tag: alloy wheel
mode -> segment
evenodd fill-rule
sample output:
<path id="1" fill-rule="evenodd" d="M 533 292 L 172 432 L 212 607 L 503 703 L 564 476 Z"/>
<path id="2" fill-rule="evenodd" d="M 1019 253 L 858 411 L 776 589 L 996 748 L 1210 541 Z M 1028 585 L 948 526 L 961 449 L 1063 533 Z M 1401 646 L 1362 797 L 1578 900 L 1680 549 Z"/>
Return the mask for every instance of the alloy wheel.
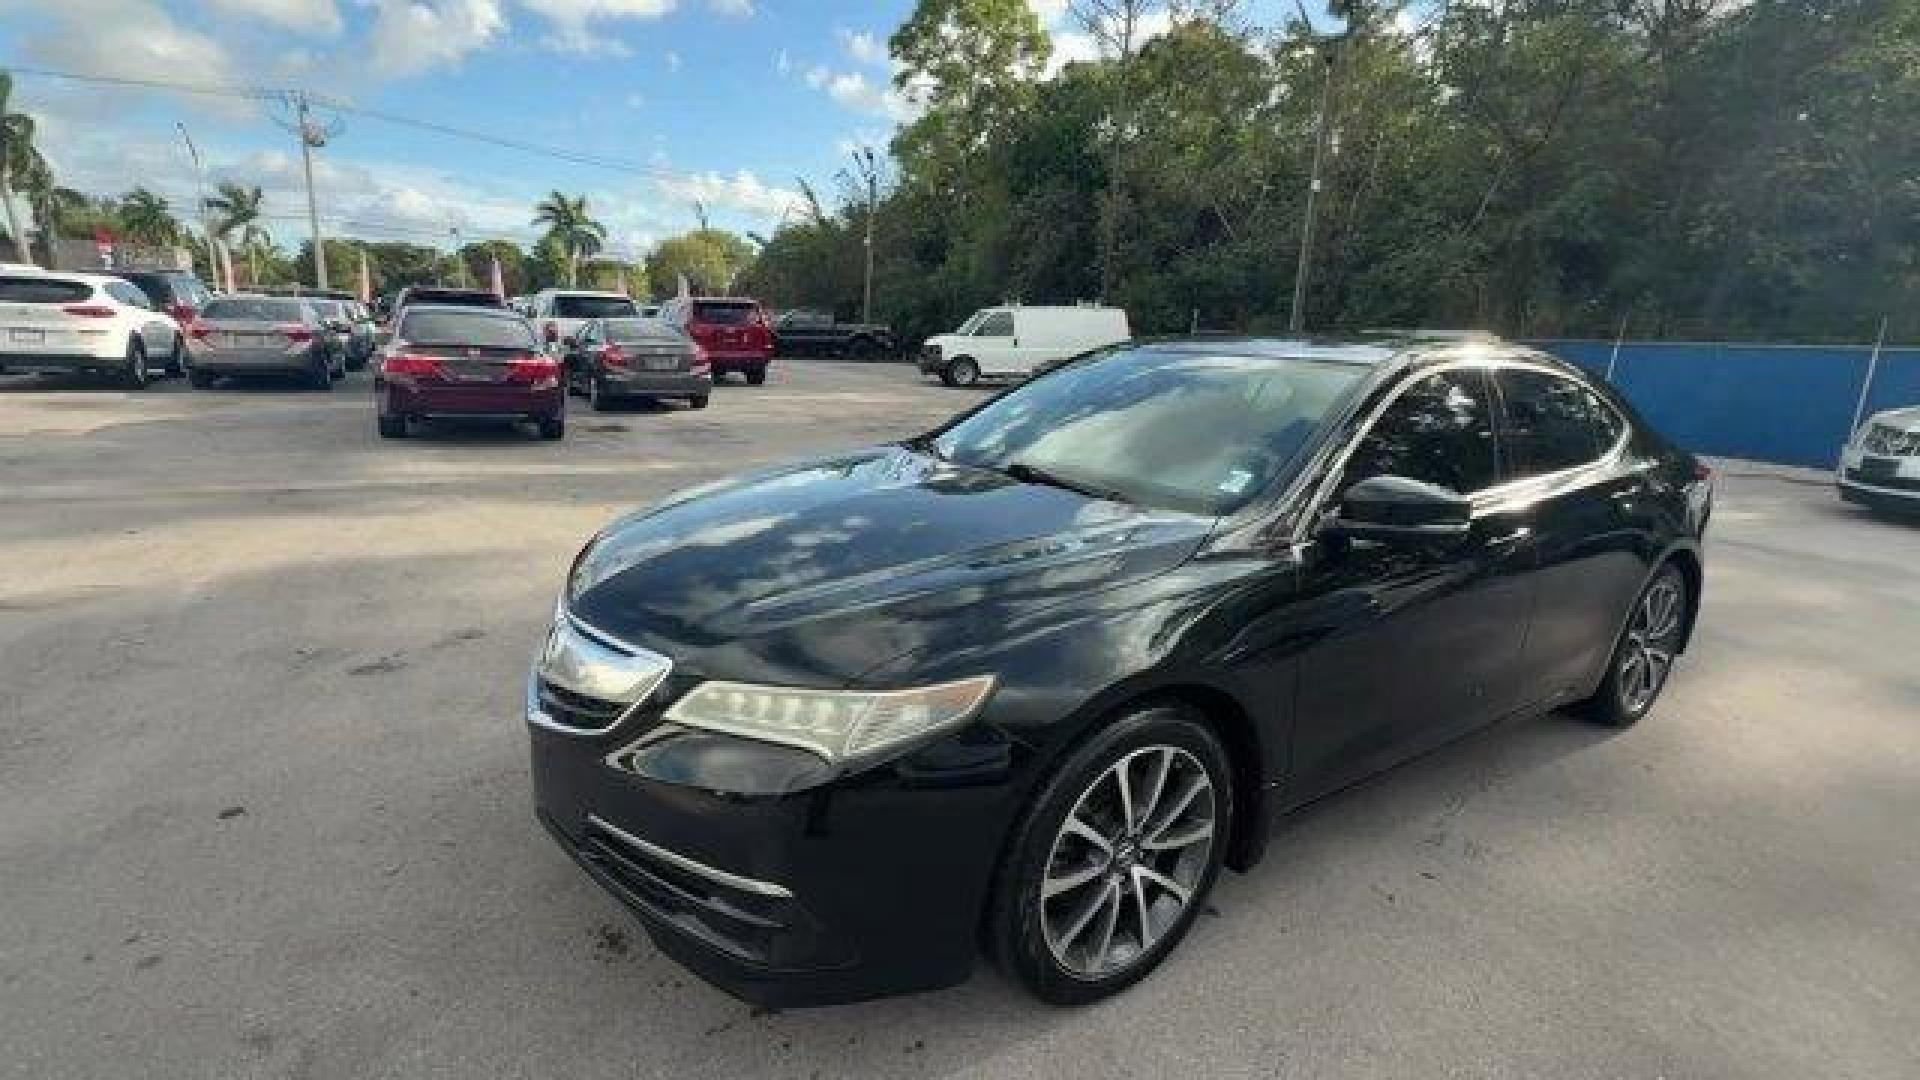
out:
<path id="1" fill-rule="evenodd" d="M 1177 924 L 1200 887 L 1209 867 L 1215 832 L 1216 796 L 1207 768 L 1188 750 L 1168 745 L 1152 745 L 1129 752 L 1096 777 L 1082 793 L 1055 836 L 1039 888 L 1041 924 L 1053 960 L 1078 979 L 1104 979 L 1137 963 Z"/>
<path id="2" fill-rule="evenodd" d="M 1627 632 L 1617 681 L 1623 710 L 1636 715 L 1649 707 L 1664 685 L 1672 666 L 1680 631 L 1684 604 L 1681 584 L 1676 574 L 1665 574 L 1652 585 L 1637 604 Z"/>

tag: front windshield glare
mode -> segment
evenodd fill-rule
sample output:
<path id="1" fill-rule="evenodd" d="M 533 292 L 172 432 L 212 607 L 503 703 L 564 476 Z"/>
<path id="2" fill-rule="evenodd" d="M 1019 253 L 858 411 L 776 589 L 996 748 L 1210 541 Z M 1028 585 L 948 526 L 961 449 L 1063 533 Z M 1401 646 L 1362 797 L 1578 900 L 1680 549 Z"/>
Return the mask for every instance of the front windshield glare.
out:
<path id="1" fill-rule="evenodd" d="M 1145 505 L 1209 515 L 1233 513 L 1290 471 L 1310 436 L 1361 379 L 1362 366 L 1320 360 L 1210 355 L 1142 348 L 1095 355 L 1064 367 L 1008 393 L 938 436 L 932 448 L 940 456 L 964 465 L 1030 477 L 1038 473 L 1067 484 Z"/>

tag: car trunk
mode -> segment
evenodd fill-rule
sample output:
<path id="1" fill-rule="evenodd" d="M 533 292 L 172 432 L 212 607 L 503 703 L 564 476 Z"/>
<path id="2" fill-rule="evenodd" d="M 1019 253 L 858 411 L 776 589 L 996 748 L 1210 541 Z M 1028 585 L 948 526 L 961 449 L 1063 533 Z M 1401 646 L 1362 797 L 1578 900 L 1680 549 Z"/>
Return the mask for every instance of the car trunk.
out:
<path id="1" fill-rule="evenodd" d="M 84 284 L 54 280 L 0 279 L 0 351 L 18 354 L 56 354 L 92 351 L 113 314 L 105 301 L 90 301 L 92 289 Z"/>
<path id="2" fill-rule="evenodd" d="M 296 366 L 303 363 L 314 339 L 315 329 L 302 324 L 271 320 L 214 318 L 201 320 L 197 325 L 196 336 L 203 348 L 197 363 L 216 365 L 277 366 Z"/>

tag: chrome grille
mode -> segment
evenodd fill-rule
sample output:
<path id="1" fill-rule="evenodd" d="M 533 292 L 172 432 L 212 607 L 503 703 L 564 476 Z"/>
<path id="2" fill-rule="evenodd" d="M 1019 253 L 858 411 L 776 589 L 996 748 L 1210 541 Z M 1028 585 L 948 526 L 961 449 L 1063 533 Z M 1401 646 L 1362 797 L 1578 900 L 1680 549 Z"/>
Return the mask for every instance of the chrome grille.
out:
<path id="1" fill-rule="evenodd" d="M 1903 431 L 1890 425 L 1874 423 L 1869 428 L 1862 442 L 1862 449 L 1868 453 L 1887 456 L 1920 456 L 1920 433 Z"/>
<path id="2" fill-rule="evenodd" d="M 628 713 L 649 700 L 672 670 L 672 662 L 666 657 L 606 635 L 562 612 L 556 617 L 534 667 L 528 702 L 528 722 L 553 730 L 579 734 L 603 734 L 618 726 Z"/>

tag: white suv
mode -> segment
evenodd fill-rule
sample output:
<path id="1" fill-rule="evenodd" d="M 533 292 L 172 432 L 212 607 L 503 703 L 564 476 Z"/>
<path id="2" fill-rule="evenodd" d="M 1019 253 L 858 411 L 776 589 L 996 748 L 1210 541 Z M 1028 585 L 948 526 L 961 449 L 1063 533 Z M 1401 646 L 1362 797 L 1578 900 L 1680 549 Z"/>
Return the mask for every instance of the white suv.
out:
<path id="1" fill-rule="evenodd" d="M 530 310 L 528 315 L 549 351 L 564 352 L 587 322 L 604 318 L 634 318 L 640 315 L 639 307 L 628 297 L 620 293 L 579 290 L 547 289 L 536 294 L 529 299 Z"/>
<path id="2" fill-rule="evenodd" d="M 0 272 L 0 370 L 19 372 L 106 372 L 115 374 L 133 390 L 147 385 L 149 365 L 160 364 L 171 374 L 183 374 L 190 364 L 189 345 L 171 315 L 157 310 L 137 286 L 116 277 L 91 274 Z"/>
<path id="3" fill-rule="evenodd" d="M 1837 481 L 1841 496 L 1848 501 L 1883 510 L 1920 511 L 1920 406 L 1885 411 L 1869 417 L 1843 449 Z"/>

